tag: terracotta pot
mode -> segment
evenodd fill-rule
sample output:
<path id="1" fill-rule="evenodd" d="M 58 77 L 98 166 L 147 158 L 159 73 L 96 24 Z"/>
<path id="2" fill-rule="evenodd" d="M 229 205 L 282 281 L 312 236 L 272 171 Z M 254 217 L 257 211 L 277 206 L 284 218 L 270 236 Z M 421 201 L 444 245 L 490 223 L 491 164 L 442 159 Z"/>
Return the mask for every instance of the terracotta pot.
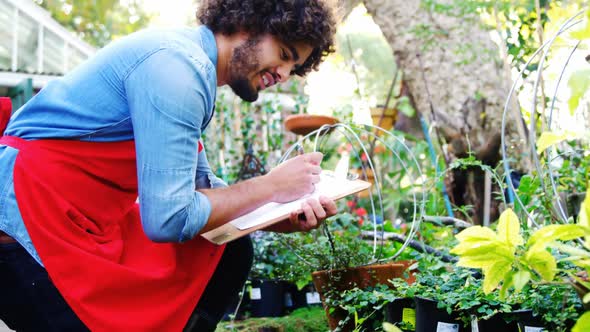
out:
<path id="1" fill-rule="evenodd" d="M 378 106 L 371 109 L 371 116 L 373 121 L 373 125 L 380 127 L 386 130 L 391 130 L 393 127 L 397 119 L 397 113 L 398 113 L 397 109 L 391 109 L 391 108 L 384 110 L 383 107 Z M 382 116 L 383 114 L 383 118 L 379 124 L 379 122 Z"/>
<path id="2" fill-rule="evenodd" d="M 347 317 L 347 312 L 340 308 L 334 308 L 330 314 L 330 308 L 325 305 L 325 296 L 326 292 L 333 291 L 340 292 L 358 287 L 362 289 L 376 286 L 381 284 L 386 285 L 392 288 L 393 286 L 388 280 L 396 278 L 403 278 L 408 264 L 391 263 L 387 264 L 370 265 L 344 269 L 317 271 L 312 273 L 313 282 L 320 295 L 328 320 L 331 331 L 336 329 L 340 321 Z M 351 331 L 354 327 L 354 322 L 350 322 L 342 328 L 342 331 Z"/>
<path id="3" fill-rule="evenodd" d="M 322 115 L 300 114 L 295 115 L 291 115 L 286 117 L 284 121 L 285 128 L 290 131 L 298 135 L 306 135 L 313 131 L 317 130 L 323 125 L 330 125 L 338 123 L 338 121 L 336 118 L 329 116 Z"/>
<path id="4" fill-rule="evenodd" d="M 399 260 L 394 262 L 396 263 L 394 264 L 399 264 L 404 265 L 405 268 L 404 273 L 405 274 L 403 278 L 407 281 L 408 284 L 413 284 L 416 280 L 416 276 L 415 276 L 417 269 L 416 261 L 414 260 Z"/>

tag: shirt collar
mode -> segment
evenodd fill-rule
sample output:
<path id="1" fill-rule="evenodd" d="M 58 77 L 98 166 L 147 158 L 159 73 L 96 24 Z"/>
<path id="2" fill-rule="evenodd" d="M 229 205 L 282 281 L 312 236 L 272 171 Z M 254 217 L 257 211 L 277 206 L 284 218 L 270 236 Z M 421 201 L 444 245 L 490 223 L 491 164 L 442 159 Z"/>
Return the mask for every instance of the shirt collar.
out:
<path id="1" fill-rule="evenodd" d="M 198 31 L 201 37 L 203 45 L 203 49 L 214 66 L 217 66 L 217 62 L 218 56 L 216 41 L 213 33 L 206 25 L 202 25 L 198 27 Z"/>

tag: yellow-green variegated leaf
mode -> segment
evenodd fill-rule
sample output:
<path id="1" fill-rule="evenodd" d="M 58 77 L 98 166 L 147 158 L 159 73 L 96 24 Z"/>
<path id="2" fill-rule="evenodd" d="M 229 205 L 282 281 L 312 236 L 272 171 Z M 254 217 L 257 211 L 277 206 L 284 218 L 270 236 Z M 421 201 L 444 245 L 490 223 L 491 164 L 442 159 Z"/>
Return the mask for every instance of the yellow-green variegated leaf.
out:
<path id="1" fill-rule="evenodd" d="M 513 281 L 514 287 L 516 292 L 520 292 L 526 284 L 530 281 L 531 277 L 531 276 L 530 272 L 526 271 L 517 271 L 513 276 Z"/>
<path id="2" fill-rule="evenodd" d="M 386 332 L 401 332 L 403 331 L 394 325 L 388 322 L 383 322 L 383 330 Z"/>
<path id="3" fill-rule="evenodd" d="M 507 275 L 511 271 L 512 267 L 512 262 L 500 261 L 483 270 L 484 275 L 484 279 L 483 288 L 485 294 L 491 293 Z"/>
<path id="4" fill-rule="evenodd" d="M 505 255 L 499 254 L 495 251 L 492 250 L 485 253 L 482 253 L 478 255 L 468 255 L 460 256 L 459 261 L 455 264 L 462 267 L 473 268 L 486 269 L 498 262 L 511 262 L 514 260 L 514 256 L 511 258 Z"/>
<path id="5" fill-rule="evenodd" d="M 560 251 L 567 254 L 571 257 L 574 257 L 590 259 L 590 251 L 583 248 L 561 243 L 556 242 L 551 246 L 556 248 Z"/>
<path id="6" fill-rule="evenodd" d="M 497 240 L 497 236 L 495 232 L 488 228 L 480 226 L 472 226 L 462 231 L 456 235 L 457 240 L 461 242 L 471 242 L 488 241 Z"/>
<path id="7" fill-rule="evenodd" d="M 554 278 L 557 270 L 557 266 L 555 258 L 546 250 L 529 250 L 525 255 L 525 260 L 529 267 L 536 271 L 545 281 L 552 281 Z"/>
<path id="8" fill-rule="evenodd" d="M 507 209 L 501 214 L 498 225 L 497 230 L 498 237 L 500 241 L 504 241 L 514 247 L 521 245 L 525 242 L 524 241 L 520 233 L 520 223 L 517 216 L 511 209 Z"/>
<path id="9" fill-rule="evenodd" d="M 571 131 L 564 131 L 562 132 L 543 132 L 539 138 L 537 142 L 537 152 L 540 154 L 546 150 L 546 149 L 563 141 L 570 140 L 578 138 L 583 137 L 583 133 L 578 133 Z"/>
<path id="10" fill-rule="evenodd" d="M 568 86 L 570 90 L 570 97 L 568 101 L 568 107 L 570 111 L 570 114 L 574 114 L 580 104 L 580 100 L 584 97 L 590 86 L 590 81 L 588 78 L 590 74 L 590 69 L 575 70 L 570 77 L 568 82 Z"/>
<path id="11" fill-rule="evenodd" d="M 574 259 L 576 260 L 572 260 L 572 263 L 577 266 L 587 270 L 590 270 L 590 259 Z"/>
<path id="12" fill-rule="evenodd" d="M 585 198 L 581 205 L 580 209 L 579 220 L 578 222 L 580 226 L 586 227 L 586 229 L 590 228 L 590 185 L 587 190 Z M 587 233 L 584 244 L 586 248 L 590 250 L 590 237 L 588 233 Z"/>
<path id="13" fill-rule="evenodd" d="M 461 257 L 465 257 L 474 260 L 480 259 L 485 260 L 489 259 L 491 257 L 496 257 L 496 259 L 506 260 L 510 260 L 514 259 L 514 251 L 509 246 L 502 242 L 498 241 L 483 241 L 479 242 L 463 242 L 454 247 L 450 252 Z"/>
<path id="14" fill-rule="evenodd" d="M 514 275 L 517 271 L 512 270 L 505 274 L 503 282 L 499 292 L 499 295 L 500 299 L 504 299 L 507 297 L 508 291 L 513 285 L 514 283 Z"/>
<path id="15" fill-rule="evenodd" d="M 567 241 L 581 237 L 586 234 L 584 228 L 578 225 L 572 224 L 568 224 L 566 225 L 552 225 L 544 226 L 535 232 L 529 239 L 527 243 L 527 247 L 534 247 L 533 251 L 541 251 L 545 249 L 548 243 L 557 240 Z"/>
<path id="16" fill-rule="evenodd" d="M 571 331 L 574 332 L 585 332 L 590 331 L 590 311 L 589 311 L 585 313 L 580 317 Z"/>
<path id="17" fill-rule="evenodd" d="M 578 28 L 571 32 L 570 31 L 570 36 L 574 38 L 575 39 L 582 40 L 589 39 L 590 37 L 590 10 L 586 10 L 585 17 L 584 21 L 582 26 Z"/>
<path id="18" fill-rule="evenodd" d="M 583 299 L 583 303 L 589 303 L 590 301 L 590 293 L 586 293 L 583 298 L 582 301 Z"/>

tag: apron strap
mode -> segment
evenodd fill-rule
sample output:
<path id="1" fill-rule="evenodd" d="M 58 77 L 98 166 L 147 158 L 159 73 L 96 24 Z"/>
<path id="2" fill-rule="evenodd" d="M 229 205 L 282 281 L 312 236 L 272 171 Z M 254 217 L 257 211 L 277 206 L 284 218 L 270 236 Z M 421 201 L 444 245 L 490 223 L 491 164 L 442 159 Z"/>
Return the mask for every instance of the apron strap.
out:
<path id="1" fill-rule="evenodd" d="M 6 145 L 18 150 L 22 150 L 27 141 L 17 137 L 11 136 L 0 136 L 0 145 Z"/>
<path id="2" fill-rule="evenodd" d="M 12 110 L 12 103 L 10 98 L 4 97 L 0 97 L 0 137 L 4 135 L 3 134 L 8 124 L 8 122 L 10 118 Z"/>

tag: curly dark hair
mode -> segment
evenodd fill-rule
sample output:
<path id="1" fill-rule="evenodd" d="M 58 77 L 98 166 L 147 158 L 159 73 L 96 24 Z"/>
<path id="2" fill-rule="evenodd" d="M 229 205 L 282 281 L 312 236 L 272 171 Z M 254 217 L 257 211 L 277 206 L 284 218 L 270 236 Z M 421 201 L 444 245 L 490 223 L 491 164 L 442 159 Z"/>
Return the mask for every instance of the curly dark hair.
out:
<path id="1" fill-rule="evenodd" d="M 228 35 L 238 32 L 245 32 L 255 35 L 268 33 L 276 37 L 283 42 L 288 44 L 303 42 L 313 47 L 313 51 L 305 63 L 294 70 L 294 74 L 303 76 L 312 70 L 317 70 L 318 65 L 323 61 L 324 57 L 334 51 L 334 36 L 337 22 L 335 1 L 326 0 L 202 0 L 200 4 L 196 15 L 199 22 L 209 27 L 213 32 Z"/>

